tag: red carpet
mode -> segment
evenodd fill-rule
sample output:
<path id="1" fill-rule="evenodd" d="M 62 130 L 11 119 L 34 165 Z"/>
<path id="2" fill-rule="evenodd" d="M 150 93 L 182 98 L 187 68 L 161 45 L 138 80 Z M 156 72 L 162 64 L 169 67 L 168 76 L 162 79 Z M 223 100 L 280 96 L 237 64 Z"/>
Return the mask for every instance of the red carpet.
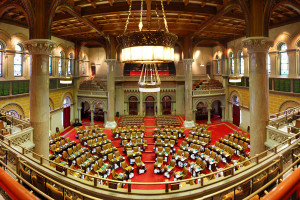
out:
<path id="1" fill-rule="evenodd" d="M 147 169 L 146 173 L 138 175 L 135 168 L 135 176 L 130 180 L 133 182 L 163 182 L 167 179 L 164 175 L 154 174 L 154 167 L 155 155 L 153 149 L 154 145 L 154 141 L 152 137 L 153 131 L 152 131 L 155 127 L 156 123 L 154 117 L 144 117 L 145 130 L 146 128 L 144 140 L 147 140 L 148 146 L 145 151 L 152 151 L 150 152 L 143 152 L 142 156 L 142 160 L 145 164 Z M 212 131 L 211 144 L 213 144 L 221 138 L 225 136 L 226 134 L 231 133 L 235 130 L 240 130 L 239 128 L 227 122 L 220 122 L 220 121 L 212 123 L 207 129 Z M 115 139 L 112 137 L 111 130 L 105 129 L 104 128 L 104 132 L 107 133 L 108 137 L 112 142 L 113 146 L 117 147 L 121 154 L 124 155 L 122 152 L 123 148 L 119 143 L 120 139 Z M 69 127 L 60 134 L 65 136 L 65 138 L 68 137 L 77 142 L 80 142 L 75 137 L 75 127 Z M 132 188 L 135 189 L 144 189 L 148 190 L 155 189 L 164 189 L 164 185 L 154 185 L 150 186 L 142 185 L 133 185 Z M 184 139 L 178 139 L 178 144 L 175 146 L 177 150 Z M 183 117 L 176 117 L 181 123 L 185 122 Z M 221 168 L 226 165 L 222 162 L 217 166 Z M 115 171 L 118 173 L 122 172 L 121 167 Z M 188 137 L 188 133 L 190 129 L 185 130 L 186 137 Z M 180 171 L 183 169 L 176 166 L 176 171 Z M 233 159 L 239 159 L 239 156 L 234 155 Z M 82 122 L 89 124 L 89 120 L 85 120 Z M 207 169 L 204 173 L 210 173 Z M 103 127 L 103 123 L 100 123 L 101 127 Z M 147 161 L 152 161 L 151 163 L 147 163 Z M 189 161 L 194 162 L 190 158 Z M 120 118 L 115 119 L 120 121 Z M 174 178 L 169 179 L 174 181 Z M 108 177 L 111 178 L 111 176 Z"/>

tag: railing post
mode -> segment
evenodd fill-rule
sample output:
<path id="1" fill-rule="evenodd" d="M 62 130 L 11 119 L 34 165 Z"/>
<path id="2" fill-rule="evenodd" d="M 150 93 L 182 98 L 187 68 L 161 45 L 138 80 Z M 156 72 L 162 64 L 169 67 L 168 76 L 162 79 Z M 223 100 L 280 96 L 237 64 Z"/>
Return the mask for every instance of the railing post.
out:
<path id="1" fill-rule="evenodd" d="M 11 140 L 8 140 L 8 145 L 11 146 Z"/>
<path id="2" fill-rule="evenodd" d="M 43 156 L 41 154 L 40 159 L 40 165 L 44 164 L 43 163 Z"/>
<path id="3" fill-rule="evenodd" d="M 68 174 L 68 169 L 67 168 L 63 168 L 65 169 L 64 171 L 65 173 L 66 178 Z"/>
<path id="4" fill-rule="evenodd" d="M 133 184 L 129 183 L 130 182 L 132 181 L 130 180 L 128 180 L 128 187 L 128 193 L 131 193 L 132 185 Z"/>
<path id="5" fill-rule="evenodd" d="M 277 146 L 275 146 L 274 151 L 275 154 L 277 154 Z"/>
<path id="6" fill-rule="evenodd" d="M 280 159 L 279 164 L 279 168 L 281 174 L 283 171 L 283 156 L 281 155 L 279 157 Z M 283 176 L 281 176 L 280 179 L 283 179 Z"/>
<path id="7" fill-rule="evenodd" d="M 165 185 L 165 192 L 168 193 L 169 191 L 169 184 L 167 183 Z M 164 181 L 167 182 L 169 181 L 167 180 Z"/>
<path id="8" fill-rule="evenodd" d="M 22 147 L 22 152 L 23 156 L 25 153 L 25 149 L 26 148 Z"/>
<path id="9" fill-rule="evenodd" d="M 203 187 L 203 182 L 204 182 L 202 177 L 200 180 L 201 187 Z"/>
<path id="10" fill-rule="evenodd" d="M 290 146 L 291 144 L 291 138 L 289 138 L 288 143 Z"/>
<path id="11" fill-rule="evenodd" d="M 19 176 L 20 174 L 20 158 L 21 157 L 17 156 L 16 163 L 16 172 Z M 20 179 L 17 180 L 20 182 Z"/>
<path id="12" fill-rule="evenodd" d="M 254 155 L 256 156 L 256 163 L 259 164 L 259 158 L 258 154 Z"/>

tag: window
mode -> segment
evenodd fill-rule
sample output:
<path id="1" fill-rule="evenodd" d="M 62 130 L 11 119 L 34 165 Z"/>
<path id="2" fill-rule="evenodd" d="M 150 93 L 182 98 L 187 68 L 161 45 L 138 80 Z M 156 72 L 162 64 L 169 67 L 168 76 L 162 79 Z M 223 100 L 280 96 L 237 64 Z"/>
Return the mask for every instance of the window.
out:
<path id="1" fill-rule="evenodd" d="M 219 62 L 219 58 L 217 54 L 216 57 L 216 61 L 217 73 L 220 73 Z"/>
<path id="2" fill-rule="evenodd" d="M 86 57 L 84 55 L 82 68 L 82 73 L 85 74 L 85 63 Z"/>
<path id="3" fill-rule="evenodd" d="M 0 77 L 2 77 L 3 65 L 3 51 L 4 47 L 0 42 Z"/>
<path id="4" fill-rule="evenodd" d="M 267 58 L 268 70 L 268 74 L 270 74 L 271 70 L 271 65 L 270 56 L 271 55 L 267 54 Z"/>
<path id="5" fill-rule="evenodd" d="M 230 64 L 229 62 L 231 70 L 231 74 L 234 74 L 234 63 L 233 54 L 234 53 L 230 52 L 229 56 L 229 60 Z"/>
<path id="6" fill-rule="evenodd" d="M 49 59 L 49 76 L 52 76 L 52 57 L 50 54 Z"/>
<path id="7" fill-rule="evenodd" d="M 280 65 L 280 74 L 283 75 L 288 75 L 289 73 L 289 69 L 288 56 L 286 51 L 287 49 L 287 45 L 284 43 L 282 43 L 279 47 L 279 51 L 280 51 L 279 55 L 280 63 L 279 61 Z"/>
<path id="8" fill-rule="evenodd" d="M 298 48 L 299 51 L 298 52 L 299 55 L 298 56 L 298 73 L 300 76 L 300 41 L 298 41 L 298 46 L 297 44 Z"/>
<path id="9" fill-rule="evenodd" d="M 68 67 L 68 75 L 72 74 L 71 73 L 72 63 L 73 59 L 72 61 L 73 57 L 73 54 L 71 53 L 69 54 Z"/>
<path id="10" fill-rule="evenodd" d="M 61 75 L 62 75 L 62 69 L 63 57 L 63 53 L 61 50 L 60 54 L 60 58 L 58 64 L 58 74 Z"/>
<path id="11" fill-rule="evenodd" d="M 15 77 L 19 77 L 22 76 L 23 59 L 23 53 L 22 55 L 23 48 L 20 44 L 16 44 L 18 45 L 15 45 L 15 49 L 16 53 L 15 51 L 14 62 L 14 75 Z"/>
<path id="12" fill-rule="evenodd" d="M 70 97 L 66 97 L 64 100 L 63 105 L 64 108 L 71 106 L 71 101 Z"/>
<path id="13" fill-rule="evenodd" d="M 240 51 L 239 54 L 239 60 L 240 74 L 244 74 L 244 62 L 243 51 Z"/>

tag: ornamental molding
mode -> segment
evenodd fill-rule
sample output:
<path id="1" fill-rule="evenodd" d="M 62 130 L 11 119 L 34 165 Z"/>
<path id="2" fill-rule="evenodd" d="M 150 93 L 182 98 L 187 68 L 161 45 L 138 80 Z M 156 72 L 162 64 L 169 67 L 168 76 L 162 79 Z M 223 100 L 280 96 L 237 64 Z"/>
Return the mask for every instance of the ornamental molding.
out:
<path id="1" fill-rule="evenodd" d="M 181 61 L 185 64 L 191 65 L 194 61 L 194 59 L 184 59 Z"/>
<path id="2" fill-rule="evenodd" d="M 54 41 L 46 39 L 31 39 L 33 40 L 28 40 L 23 42 L 25 49 L 29 51 L 30 54 L 37 55 L 50 55 L 52 51 L 55 47 L 55 43 L 56 44 Z"/>
<path id="3" fill-rule="evenodd" d="M 242 40 L 242 46 L 246 48 L 248 53 L 263 52 L 267 52 L 270 47 L 274 45 L 274 42 L 270 39 L 267 37 L 251 37 Z"/>
<path id="4" fill-rule="evenodd" d="M 104 61 L 108 64 L 116 64 L 117 63 L 117 59 L 107 59 Z"/>

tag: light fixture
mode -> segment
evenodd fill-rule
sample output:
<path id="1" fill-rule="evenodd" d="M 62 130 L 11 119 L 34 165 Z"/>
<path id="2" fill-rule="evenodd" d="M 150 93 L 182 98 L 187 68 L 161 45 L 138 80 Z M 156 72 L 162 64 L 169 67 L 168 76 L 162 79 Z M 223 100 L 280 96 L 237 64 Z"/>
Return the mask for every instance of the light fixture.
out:
<path id="1" fill-rule="evenodd" d="M 162 8 L 164 22 L 165 26 L 165 30 L 147 31 L 142 31 L 143 26 L 142 21 L 142 16 L 143 0 L 141 0 L 141 9 L 139 27 L 139 32 L 126 33 L 127 28 L 129 21 L 129 17 L 131 13 L 131 8 L 132 0 L 130 1 L 128 17 L 126 23 L 124 32 L 118 39 L 122 47 L 122 56 L 121 61 L 127 63 L 163 63 L 170 62 L 174 61 L 174 47 L 178 37 L 175 34 L 169 33 L 163 4 L 163 0 L 161 0 L 161 4 Z"/>
<path id="2" fill-rule="evenodd" d="M 142 92 L 159 92 L 160 90 L 161 81 L 160 80 L 157 69 L 157 65 L 155 64 L 143 64 L 142 69 L 141 75 L 139 79 L 139 91 Z"/>
<path id="3" fill-rule="evenodd" d="M 240 83 L 241 81 L 241 77 L 239 76 L 229 76 L 229 82 L 232 83 Z"/>
<path id="4" fill-rule="evenodd" d="M 72 84 L 72 78 L 70 77 L 66 77 L 68 76 L 61 78 L 60 80 L 60 84 Z"/>

